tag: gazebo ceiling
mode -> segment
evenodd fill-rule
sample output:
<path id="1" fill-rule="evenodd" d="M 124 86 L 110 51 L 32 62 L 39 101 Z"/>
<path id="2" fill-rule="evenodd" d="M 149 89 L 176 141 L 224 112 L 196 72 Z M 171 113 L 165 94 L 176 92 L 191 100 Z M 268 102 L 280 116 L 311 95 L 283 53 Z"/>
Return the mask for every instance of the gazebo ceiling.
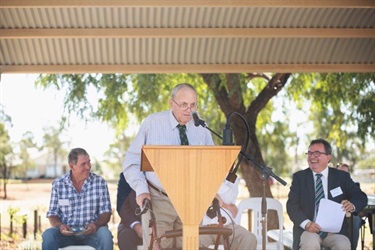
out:
<path id="1" fill-rule="evenodd" d="M 294 0 L 215 0 L 133 0 L 93 0 L 89 1 L 69 0 L 0 0 L 0 73 L 174 73 L 178 72 L 205 73 L 280 72 L 375 72 L 375 0 L 318 0 L 314 1 Z"/>

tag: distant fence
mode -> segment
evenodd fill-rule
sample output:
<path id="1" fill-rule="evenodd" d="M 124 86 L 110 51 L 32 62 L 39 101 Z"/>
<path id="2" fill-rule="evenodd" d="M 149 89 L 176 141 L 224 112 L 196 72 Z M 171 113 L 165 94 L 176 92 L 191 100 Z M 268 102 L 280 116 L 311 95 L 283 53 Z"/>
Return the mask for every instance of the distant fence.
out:
<path id="1" fill-rule="evenodd" d="M 28 221 L 28 216 L 26 215 L 21 215 L 17 213 L 19 211 L 15 210 L 14 210 L 7 213 L 0 213 L 0 232 L 2 232 L 0 235 L 0 240 L 2 240 L 2 237 L 1 239 L 3 233 L 7 234 L 7 232 L 3 232 L 3 226 L 2 222 L 4 216 L 9 216 L 9 230 L 8 235 L 12 237 L 15 234 L 19 233 L 19 228 L 22 228 L 21 233 L 23 238 L 26 239 L 28 231 L 27 229 Z M 36 239 L 37 234 L 41 232 L 41 217 L 36 209 L 35 211 L 34 209 L 33 225 L 33 229 L 34 239 Z"/>
<path id="2" fill-rule="evenodd" d="M 38 234 L 42 233 L 42 226 L 41 213 L 37 209 L 33 211 L 32 219 L 31 217 L 25 214 L 20 214 L 18 208 L 10 208 L 7 213 L 0 213 L 0 240 L 2 240 L 2 234 L 8 235 L 12 237 L 16 234 L 22 236 L 23 239 L 26 239 L 29 233 L 33 233 L 33 238 L 36 239 Z M 113 214 L 111 218 L 111 225 L 114 229 L 116 224 L 119 219 L 117 212 L 113 208 Z M 7 219 L 4 223 L 4 217 L 7 217 Z M 27 223 L 33 223 L 30 225 Z M 31 227 L 32 231 L 29 231 Z"/>

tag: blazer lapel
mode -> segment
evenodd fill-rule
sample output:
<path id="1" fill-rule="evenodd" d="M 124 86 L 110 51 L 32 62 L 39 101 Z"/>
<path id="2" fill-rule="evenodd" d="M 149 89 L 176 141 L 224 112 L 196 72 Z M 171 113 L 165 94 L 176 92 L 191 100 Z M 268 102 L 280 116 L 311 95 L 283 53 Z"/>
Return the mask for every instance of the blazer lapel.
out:
<path id="1" fill-rule="evenodd" d="M 309 204 L 309 207 L 315 208 L 315 187 L 313 173 L 309 167 L 306 172 L 305 179 L 306 187 L 308 194 L 306 195 L 306 199 Z M 315 209 L 313 209 L 312 214 L 316 213 L 315 212 Z"/>
<path id="2" fill-rule="evenodd" d="M 330 191 L 336 188 L 340 187 L 340 182 L 339 178 L 336 173 L 329 168 L 328 169 L 328 191 L 327 189 L 328 195 L 328 199 L 335 201 L 337 201 L 336 200 L 332 195 Z"/>

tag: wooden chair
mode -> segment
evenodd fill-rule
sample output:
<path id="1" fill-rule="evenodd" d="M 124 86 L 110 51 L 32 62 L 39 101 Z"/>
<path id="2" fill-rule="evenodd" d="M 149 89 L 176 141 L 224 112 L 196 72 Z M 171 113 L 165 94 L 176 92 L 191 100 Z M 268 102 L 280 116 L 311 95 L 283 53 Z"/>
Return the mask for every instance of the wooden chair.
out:
<path id="1" fill-rule="evenodd" d="M 219 227 L 203 226 L 199 228 L 199 235 L 216 235 L 218 237 L 214 246 L 214 249 L 217 250 L 220 248 L 219 247 L 225 250 L 230 250 L 229 238 L 232 234 L 232 229 L 227 228 L 223 228 L 221 223 L 219 223 Z M 155 250 L 161 250 L 161 240 L 164 238 L 173 238 L 182 237 L 183 233 L 182 229 L 170 230 L 159 236 L 158 235 L 156 225 L 156 221 L 155 214 L 151 211 L 151 217 L 149 225 L 152 231 L 151 238 L 148 250 L 152 250 L 155 244 Z M 137 214 L 140 215 L 148 211 L 148 210 L 152 211 L 152 205 L 149 200 L 145 200 L 144 206 L 140 211 L 136 211 Z M 223 236 L 223 245 L 219 245 L 219 238 Z M 218 209 L 219 218 L 221 218 L 220 209 Z"/>
<path id="2" fill-rule="evenodd" d="M 220 237 L 223 237 L 223 245 L 215 244 L 214 249 L 224 248 L 222 249 L 226 250 L 230 250 L 229 238 L 232 234 L 232 229 L 215 227 L 203 226 L 205 227 L 199 227 L 199 235 L 216 235 Z M 160 247 L 160 241 L 164 238 L 171 238 L 182 237 L 182 229 L 176 229 L 178 230 L 173 230 L 167 231 L 162 235 L 156 239 L 152 240 L 150 245 L 149 249 L 152 249 L 153 244 L 152 242 L 154 242 L 159 246 L 155 248 L 158 249 L 163 249 L 161 248 Z"/>

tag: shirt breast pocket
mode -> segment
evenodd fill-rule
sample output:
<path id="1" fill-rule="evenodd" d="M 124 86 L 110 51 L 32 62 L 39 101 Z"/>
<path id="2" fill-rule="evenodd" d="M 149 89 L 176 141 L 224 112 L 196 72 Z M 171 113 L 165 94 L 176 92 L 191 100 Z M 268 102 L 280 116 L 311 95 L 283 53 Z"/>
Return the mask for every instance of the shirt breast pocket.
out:
<path id="1" fill-rule="evenodd" d="M 65 217 L 69 217 L 73 215 L 75 204 L 73 199 L 59 199 L 59 207 L 62 213 Z"/>

